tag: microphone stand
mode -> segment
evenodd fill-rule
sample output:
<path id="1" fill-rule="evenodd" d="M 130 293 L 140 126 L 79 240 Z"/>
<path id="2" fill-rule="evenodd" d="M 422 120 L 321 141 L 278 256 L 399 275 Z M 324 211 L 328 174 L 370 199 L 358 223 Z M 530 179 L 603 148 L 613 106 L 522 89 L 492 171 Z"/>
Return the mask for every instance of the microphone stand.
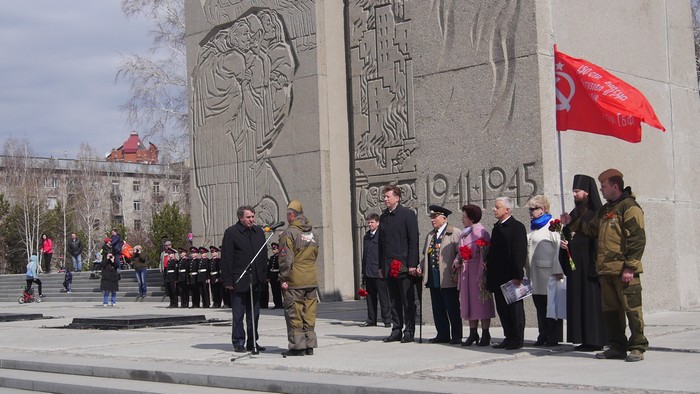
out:
<path id="1" fill-rule="evenodd" d="M 268 236 L 263 244 L 251 260 L 238 278 L 235 282 L 235 284 L 238 284 L 245 274 L 248 273 L 250 280 L 249 290 L 250 292 L 250 300 L 252 328 L 253 332 L 252 334 L 253 338 L 253 350 L 247 354 L 248 356 L 257 355 L 259 354 L 256 333 L 257 335 L 256 322 L 256 314 L 254 308 L 253 288 L 252 273 L 250 270 L 251 266 L 258 256 L 267 245 L 267 244 L 274 234 L 275 230 L 268 227 L 263 228 L 266 233 L 269 228 L 270 235 Z M 233 357 L 230 361 L 234 361 L 242 357 Z"/>

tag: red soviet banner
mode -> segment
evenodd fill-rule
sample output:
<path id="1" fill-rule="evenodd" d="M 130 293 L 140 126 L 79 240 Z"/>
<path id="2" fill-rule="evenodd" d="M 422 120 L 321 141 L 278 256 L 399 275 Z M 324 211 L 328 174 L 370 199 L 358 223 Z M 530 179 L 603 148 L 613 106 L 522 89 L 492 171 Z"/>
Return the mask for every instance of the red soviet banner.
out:
<path id="1" fill-rule="evenodd" d="M 611 136 L 633 143 L 641 142 L 641 121 L 655 128 L 666 131 L 659 121 L 651 105 L 640 91 L 606 71 L 602 68 L 585 60 L 571 57 L 558 51 L 554 46 L 556 109 L 556 128 L 560 131 L 570 129 Z"/>

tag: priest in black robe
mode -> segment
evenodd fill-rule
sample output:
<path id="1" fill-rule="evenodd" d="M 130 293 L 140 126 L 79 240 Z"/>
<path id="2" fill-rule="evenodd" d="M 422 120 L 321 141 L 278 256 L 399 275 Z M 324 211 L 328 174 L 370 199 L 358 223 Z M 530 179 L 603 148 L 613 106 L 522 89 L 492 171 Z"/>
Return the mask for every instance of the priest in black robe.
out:
<path id="1" fill-rule="evenodd" d="M 574 349 L 580 351 L 600 351 L 607 342 L 603 320 L 600 287 L 596 270 L 597 239 L 587 237 L 581 233 L 573 233 L 565 226 L 564 231 L 567 241 L 562 241 L 563 246 L 568 247 L 573 263 L 573 267 L 569 260 L 569 255 L 563 247 L 560 254 L 560 262 L 567 278 L 567 340 L 572 343 L 581 343 Z M 578 174 L 574 176 L 573 187 L 573 193 L 576 207 L 570 212 L 571 217 L 579 217 L 586 222 L 595 219 L 597 210 L 602 206 L 594 178 L 585 175 Z"/>

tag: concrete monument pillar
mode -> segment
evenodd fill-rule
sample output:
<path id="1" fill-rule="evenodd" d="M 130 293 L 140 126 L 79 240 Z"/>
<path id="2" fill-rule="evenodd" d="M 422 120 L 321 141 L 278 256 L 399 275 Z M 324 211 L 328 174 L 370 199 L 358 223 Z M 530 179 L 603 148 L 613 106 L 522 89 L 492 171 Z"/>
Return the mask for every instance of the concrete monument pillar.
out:
<path id="1" fill-rule="evenodd" d="M 320 235 L 319 277 L 321 293 L 328 299 L 351 298 L 354 291 L 351 242 L 349 152 L 347 112 L 345 92 L 345 50 L 342 3 L 334 1 L 207 0 L 186 2 L 188 70 L 190 85 L 193 218 L 193 229 L 197 243 L 218 245 L 226 228 L 236 222 L 235 208 L 245 204 L 255 207 L 259 224 L 272 223 L 286 219 L 286 206 L 291 199 L 299 199 L 304 207 L 304 212 Z"/>

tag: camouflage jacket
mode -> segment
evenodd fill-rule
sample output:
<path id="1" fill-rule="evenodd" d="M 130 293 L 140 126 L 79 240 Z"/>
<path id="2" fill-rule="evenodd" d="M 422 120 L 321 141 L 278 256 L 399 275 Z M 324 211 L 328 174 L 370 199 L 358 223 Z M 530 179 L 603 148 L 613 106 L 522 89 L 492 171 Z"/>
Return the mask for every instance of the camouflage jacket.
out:
<path id="1" fill-rule="evenodd" d="M 289 288 L 305 288 L 318 287 L 316 261 L 318 253 L 318 239 L 312 230 L 312 226 L 304 216 L 300 214 L 297 217 L 280 236 L 279 242 L 280 244 L 279 263 L 280 267 L 280 281 L 288 283 Z"/>
<path id="2" fill-rule="evenodd" d="M 579 231 L 592 238 L 597 237 L 598 243 L 598 249 L 596 263 L 596 269 L 599 275 L 620 275 L 624 268 L 628 268 L 639 274 L 643 272 L 641 259 L 645 248 L 646 240 L 644 225 L 644 214 L 628 186 L 623 192 L 622 196 L 616 201 L 607 203 L 600 208 L 595 218 L 589 222 L 584 222 L 575 217 L 569 226 L 571 230 L 575 232 Z"/>

